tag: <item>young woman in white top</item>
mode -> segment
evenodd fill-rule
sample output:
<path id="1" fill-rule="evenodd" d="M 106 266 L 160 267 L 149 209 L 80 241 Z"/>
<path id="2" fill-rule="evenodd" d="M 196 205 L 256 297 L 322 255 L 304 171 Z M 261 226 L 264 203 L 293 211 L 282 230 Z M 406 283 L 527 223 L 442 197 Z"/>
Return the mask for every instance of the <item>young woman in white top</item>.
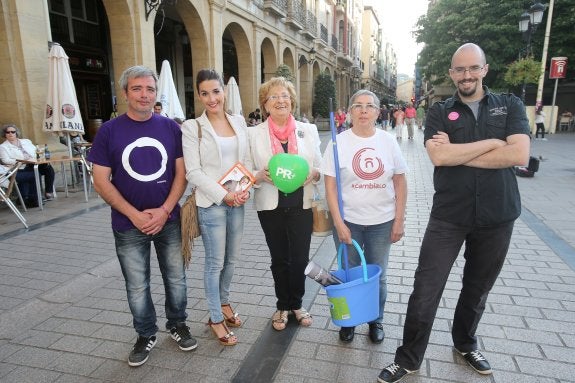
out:
<path id="1" fill-rule="evenodd" d="M 230 286 L 234 271 L 234 264 L 240 252 L 244 221 L 244 205 L 249 197 L 249 191 L 227 191 L 218 182 L 237 161 L 245 164 L 247 151 L 246 124 L 244 118 L 239 115 L 230 115 L 225 112 L 224 84 L 221 76 L 213 69 L 203 69 L 198 72 L 196 79 L 197 94 L 205 109 L 200 118 L 185 121 L 182 126 L 184 155 L 187 181 L 196 187 L 196 201 L 198 208 L 198 216 L 205 252 L 204 285 L 210 316 L 208 324 L 222 345 L 231 346 L 237 343 L 237 338 L 229 327 L 240 327 L 242 322 L 239 316 L 232 308 L 229 301 Z"/>

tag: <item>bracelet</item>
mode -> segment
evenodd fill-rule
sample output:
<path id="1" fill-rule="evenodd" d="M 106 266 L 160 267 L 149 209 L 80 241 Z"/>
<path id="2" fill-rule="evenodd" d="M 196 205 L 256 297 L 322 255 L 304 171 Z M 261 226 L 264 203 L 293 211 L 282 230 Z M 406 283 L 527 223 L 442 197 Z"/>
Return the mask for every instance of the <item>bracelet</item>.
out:
<path id="1" fill-rule="evenodd" d="M 166 208 L 164 205 L 161 205 L 161 209 L 167 214 L 168 218 L 171 218 L 171 214 Z"/>

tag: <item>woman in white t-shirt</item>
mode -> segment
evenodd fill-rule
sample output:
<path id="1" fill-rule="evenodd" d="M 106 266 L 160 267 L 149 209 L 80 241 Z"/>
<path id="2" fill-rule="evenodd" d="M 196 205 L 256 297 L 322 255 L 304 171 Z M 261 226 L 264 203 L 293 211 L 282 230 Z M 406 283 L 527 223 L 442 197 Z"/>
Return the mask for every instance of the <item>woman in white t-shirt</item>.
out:
<path id="1" fill-rule="evenodd" d="M 382 269 L 380 281 L 380 297 L 379 318 L 369 323 L 369 338 L 374 343 L 381 343 L 384 337 L 383 324 L 383 316 L 387 293 L 386 274 L 391 244 L 400 240 L 404 233 L 404 220 L 407 195 L 407 184 L 405 175 L 407 166 L 396 140 L 391 134 L 375 128 L 380 102 L 373 92 L 366 90 L 359 90 L 350 99 L 349 115 L 351 116 L 352 128 L 337 135 L 337 143 L 343 204 L 344 220 L 339 213 L 333 153 L 333 145 L 328 144 L 322 160 L 322 172 L 325 176 L 326 197 L 334 223 L 334 240 L 337 247 L 341 243 L 351 244 L 352 237 L 363 248 L 367 264 L 378 264 Z M 354 336 L 354 327 L 342 327 L 339 333 L 340 341 L 351 342 Z M 360 265 L 359 256 L 353 246 L 348 246 L 349 267 Z"/>

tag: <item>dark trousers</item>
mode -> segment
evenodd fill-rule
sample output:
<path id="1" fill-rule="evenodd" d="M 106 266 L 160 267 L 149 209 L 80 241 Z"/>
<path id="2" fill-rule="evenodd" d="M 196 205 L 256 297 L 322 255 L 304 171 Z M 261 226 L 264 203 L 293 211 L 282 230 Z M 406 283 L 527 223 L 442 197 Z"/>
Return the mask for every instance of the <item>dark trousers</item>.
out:
<path id="1" fill-rule="evenodd" d="M 297 208 L 277 208 L 273 210 L 259 211 L 258 215 L 271 255 L 271 269 L 274 280 L 277 300 L 276 306 L 278 310 L 296 310 L 302 308 L 302 299 L 305 292 L 305 276 L 304 271 L 309 261 L 309 254 L 313 222 L 312 210 Z"/>
<path id="2" fill-rule="evenodd" d="M 17 171 L 16 177 L 16 181 L 18 185 L 18 188 L 24 200 L 36 200 L 36 187 L 34 173 L 22 169 Z"/>
<path id="3" fill-rule="evenodd" d="M 53 189 L 55 177 L 55 172 L 53 168 L 50 164 L 39 164 L 38 169 L 40 176 L 44 176 L 45 192 L 48 193 L 53 193 Z M 25 173 L 30 173 L 32 178 L 33 182 L 36 182 L 34 180 L 33 165 L 29 165 L 24 169 L 18 171 Z M 35 194 L 35 187 L 34 192 Z"/>
<path id="4" fill-rule="evenodd" d="M 414 288 L 409 299 L 403 334 L 403 344 L 396 351 L 395 362 L 409 370 L 417 370 L 421 365 L 429 339 L 438 306 L 452 267 L 464 242 L 465 244 L 465 265 L 463 271 L 462 287 L 454 315 L 452 330 L 452 337 L 455 348 L 463 352 L 469 352 L 477 349 L 476 329 L 483 313 L 488 295 L 503 265 L 508 249 L 513 229 L 514 222 L 488 227 L 469 227 L 448 223 L 431 217 L 426 230 L 421 247 L 418 266 L 415 273 Z"/>
<path id="5" fill-rule="evenodd" d="M 541 133 L 541 137 L 544 138 L 545 132 L 545 130 L 544 123 L 537 123 L 536 125 L 536 129 L 535 138 L 538 138 L 539 133 Z"/>

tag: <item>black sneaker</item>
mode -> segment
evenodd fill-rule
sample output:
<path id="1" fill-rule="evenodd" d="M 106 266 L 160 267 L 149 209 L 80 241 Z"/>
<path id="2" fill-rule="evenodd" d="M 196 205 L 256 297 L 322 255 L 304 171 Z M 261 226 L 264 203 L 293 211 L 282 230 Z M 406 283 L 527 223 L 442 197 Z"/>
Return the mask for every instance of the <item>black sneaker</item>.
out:
<path id="1" fill-rule="evenodd" d="M 456 349 L 458 353 L 460 353 L 471 367 L 480 374 L 487 375 L 491 374 L 492 372 L 491 368 L 489 363 L 483 355 L 477 350 L 465 353 L 460 351 Z"/>
<path id="2" fill-rule="evenodd" d="M 189 351 L 195 349 L 197 346 L 197 341 L 190 335 L 189 327 L 183 323 L 171 328 L 170 331 L 171 336 L 177 343 L 180 349 L 184 351 Z"/>
<path id="3" fill-rule="evenodd" d="M 135 367 L 144 364 L 148 359 L 151 349 L 155 346 L 156 342 L 156 335 L 149 337 L 145 337 L 139 336 L 132 350 L 129 355 L 128 360 L 128 364 Z"/>
<path id="4" fill-rule="evenodd" d="M 404 376 L 413 373 L 417 372 L 417 370 L 408 370 L 402 367 L 394 362 L 382 370 L 378 377 L 378 382 L 383 383 L 389 383 L 398 382 L 402 380 Z"/>

